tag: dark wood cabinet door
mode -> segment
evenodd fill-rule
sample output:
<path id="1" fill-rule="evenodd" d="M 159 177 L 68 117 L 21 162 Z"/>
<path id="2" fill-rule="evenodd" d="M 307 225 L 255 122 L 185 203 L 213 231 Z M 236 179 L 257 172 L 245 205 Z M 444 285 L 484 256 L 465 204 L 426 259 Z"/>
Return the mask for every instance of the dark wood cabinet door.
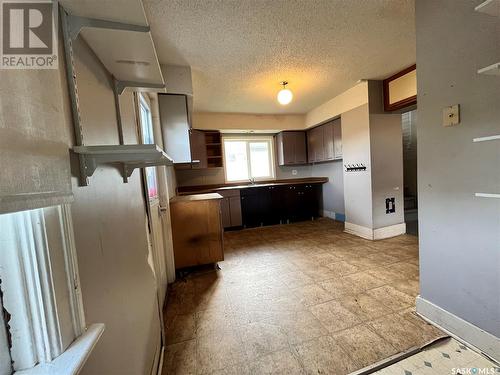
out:
<path id="1" fill-rule="evenodd" d="M 311 129 L 307 131 L 307 143 L 308 163 L 312 163 L 316 161 L 315 156 L 315 143 L 316 145 L 315 134 L 314 129 Z"/>
<path id="2" fill-rule="evenodd" d="M 294 156 L 294 164 L 303 164 L 307 163 L 307 156 L 306 137 L 306 133 L 302 131 L 298 132 L 294 132 L 293 134 Z"/>
<path id="3" fill-rule="evenodd" d="M 321 185 L 316 184 L 304 185 L 304 192 L 303 197 L 305 210 L 304 208 L 304 218 L 308 220 L 315 218 L 320 216 L 320 208 L 322 200 L 322 189 Z"/>
<path id="4" fill-rule="evenodd" d="M 324 158 L 326 160 L 333 160 L 334 158 L 334 122 L 330 122 L 324 125 L 323 124 L 324 146 L 325 153 Z"/>
<path id="5" fill-rule="evenodd" d="M 284 165 L 284 148 L 283 133 L 279 133 L 274 137 L 275 139 L 276 159 L 277 163 L 280 167 Z"/>
<path id="6" fill-rule="evenodd" d="M 343 157 L 342 148 L 342 137 L 341 124 L 340 120 L 336 120 L 333 125 L 333 131 L 334 153 L 334 159 L 340 159 Z"/>
<path id="7" fill-rule="evenodd" d="M 284 132 L 280 134 L 282 134 L 283 144 L 283 165 L 291 165 L 295 164 L 295 132 Z"/>
<path id="8" fill-rule="evenodd" d="M 293 222 L 298 220 L 299 202 L 297 194 L 297 186 L 293 185 L 294 186 L 288 186 L 284 189 L 283 194 L 283 203 L 284 222 Z"/>
<path id="9" fill-rule="evenodd" d="M 279 166 L 288 165 L 303 164 L 307 162 L 306 143 L 306 135 L 305 131 L 285 131 L 277 134 L 276 139 L 277 161 Z"/>
<path id="10" fill-rule="evenodd" d="M 223 198 L 221 201 L 221 210 L 222 222 L 223 228 L 228 228 L 232 226 L 231 224 L 230 205 L 229 198 Z"/>
<path id="11" fill-rule="evenodd" d="M 238 196 L 234 196 L 227 198 L 229 201 L 231 226 L 233 227 L 242 225 L 242 219 L 241 202 L 239 194 Z"/>
<path id="12" fill-rule="evenodd" d="M 205 133 L 202 131 L 194 129 L 190 129 L 190 142 L 192 162 L 192 169 L 200 169 L 207 168 L 207 153 L 205 139 Z"/>
<path id="13" fill-rule="evenodd" d="M 316 162 L 320 162 L 325 160 L 325 156 L 324 137 L 324 126 L 320 126 L 314 129 L 315 134 L 314 139 L 315 137 L 315 145 L 314 143 L 315 151 L 315 160 Z"/>
<path id="14" fill-rule="evenodd" d="M 241 199 L 242 223 L 244 227 L 255 227 L 274 223 L 272 219 L 273 216 L 270 214 L 271 208 L 271 202 L 270 193 L 267 187 L 257 187 L 253 188 L 241 189 Z"/>

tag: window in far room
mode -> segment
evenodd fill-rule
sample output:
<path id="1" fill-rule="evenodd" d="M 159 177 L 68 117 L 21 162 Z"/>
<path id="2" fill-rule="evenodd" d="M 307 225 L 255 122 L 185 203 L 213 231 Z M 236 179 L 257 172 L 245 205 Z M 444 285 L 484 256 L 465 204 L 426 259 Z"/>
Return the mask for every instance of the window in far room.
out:
<path id="1" fill-rule="evenodd" d="M 275 176 L 274 171 L 273 138 L 268 136 L 256 137 L 249 138 L 228 136 L 223 138 L 224 152 L 225 178 L 227 182 L 273 179 Z"/>
<path id="2" fill-rule="evenodd" d="M 152 118 L 151 111 L 148 104 L 141 94 L 139 97 L 140 120 L 142 144 L 153 144 L 155 143 L 153 131 Z M 145 170 L 148 194 L 149 199 L 156 199 L 158 196 L 158 184 L 157 180 L 156 167 L 146 167 Z"/>

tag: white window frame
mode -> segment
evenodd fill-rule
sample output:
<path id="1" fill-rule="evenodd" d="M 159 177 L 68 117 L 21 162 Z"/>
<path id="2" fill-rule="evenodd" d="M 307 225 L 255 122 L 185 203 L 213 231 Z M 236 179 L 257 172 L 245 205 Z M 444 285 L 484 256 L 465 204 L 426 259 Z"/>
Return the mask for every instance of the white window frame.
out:
<path id="1" fill-rule="evenodd" d="M 157 167 L 146 167 L 143 172 L 143 180 L 146 188 L 146 192 L 147 198 L 151 204 L 159 203 L 159 176 Z M 137 97 L 138 122 L 140 143 L 144 144 L 143 124 L 142 122 L 141 107 L 144 107 L 147 112 L 148 112 L 150 121 L 152 136 L 153 134 L 153 143 L 155 143 L 154 136 L 154 127 L 151 108 L 148 98 L 145 97 L 143 93 L 138 93 L 136 97 Z M 147 173 L 146 168 L 153 168 L 155 174 L 157 193 L 155 197 L 149 197 L 149 188 L 147 178 Z"/>
<path id="2" fill-rule="evenodd" d="M 271 135 L 254 135 L 248 136 L 240 134 L 241 135 L 223 135 L 221 140 L 223 148 L 223 153 L 224 177 L 226 183 L 231 183 L 244 182 L 255 181 L 274 180 L 276 179 L 275 156 L 274 137 Z M 246 142 L 247 158 L 247 166 L 250 176 L 248 179 L 240 180 L 228 180 L 227 175 L 227 162 L 226 164 L 225 142 L 226 140 L 233 141 L 239 141 Z M 248 144 L 252 142 L 267 142 L 269 146 L 269 163 L 271 175 L 269 176 L 253 178 L 251 171 L 250 145 Z"/>
<path id="3" fill-rule="evenodd" d="M 47 373 L 62 375 L 75 374 L 79 371 L 104 330 L 104 324 L 96 324 L 86 328 L 85 322 L 70 207 L 69 203 L 63 205 L 18 212 L 9 218 L 4 217 L 0 218 L 3 228 L 0 238 L 0 247 L 4 250 L 0 255 L 0 276 L 2 280 L 3 306 L 11 315 L 8 324 L 12 345 L 9 354 L 13 362 L 14 374 L 25 375 Z M 47 227 L 47 219 L 52 224 Z"/>

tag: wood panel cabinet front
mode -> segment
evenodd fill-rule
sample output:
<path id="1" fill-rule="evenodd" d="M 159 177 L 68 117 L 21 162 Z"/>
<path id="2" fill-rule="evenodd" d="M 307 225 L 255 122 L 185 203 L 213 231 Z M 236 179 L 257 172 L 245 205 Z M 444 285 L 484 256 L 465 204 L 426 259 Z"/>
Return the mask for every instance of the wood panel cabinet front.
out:
<path id="1" fill-rule="evenodd" d="M 191 158 L 192 156 L 192 169 L 202 169 L 207 168 L 207 152 L 205 140 L 205 134 L 203 131 L 192 129 L 191 128 L 190 132 Z"/>
<path id="2" fill-rule="evenodd" d="M 307 162 L 306 143 L 306 133 L 303 131 L 285 131 L 277 134 L 276 137 L 276 143 L 278 166 L 288 165 L 304 164 Z"/>
<path id="3" fill-rule="evenodd" d="M 341 124 L 339 119 L 337 119 L 311 129 L 307 130 L 308 160 L 309 163 L 314 163 L 328 161 L 342 158 Z"/>
<path id="4" fill-rule="evenodd" d="M 342 148 L 342 135 L 341 124 L 340 120 L 336 120 L 334 123 L 333 127 L 333 131 L 334 153 L 334 159 L 342 159 L 343 155 Z"/>
<path id="5" fill-rule="evenodd" d="M 171 213 L 173 244 L 176 269 L 198 265 L 215 263 L 224 259 L 223 246 L 223 236 L 221 214 L 221 199 L 193 200 L 188 200 L 176 201 L 175 198 L 171 201 Z"/>
<path id="6" fill-rule="evenodd" d="M 330 122 L 322 126 L 323 127 L 324 141 L 324 148 L 325 152 L 324 157 L 325 155 L 324 160 L 333 160 L 334 158 L 334 127 L 332 122 Z"/>

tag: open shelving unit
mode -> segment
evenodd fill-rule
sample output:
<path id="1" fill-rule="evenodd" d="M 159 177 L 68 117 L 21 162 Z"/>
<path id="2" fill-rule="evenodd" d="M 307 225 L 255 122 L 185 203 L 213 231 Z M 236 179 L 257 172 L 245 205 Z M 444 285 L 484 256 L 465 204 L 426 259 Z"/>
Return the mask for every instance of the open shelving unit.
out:
<path id="1" fill-rule="evenodd" d="M 111 164 L 121 166 L 123 179 L 125 183 L 136 168 L 162 165 L 170 165 L 173 161 L 156 145 L 124 145 L 123 132 L 119 97 L 127 87 L 137 91 L 165 91 L 165 84 L 149 26 L 146 18 L 141 0 L 59 0 L 60 17 L 63 33 L 66 73 L 69 89 L 76 146 L 71 150 L 78 155 L 80 170 L 80 185 L 88 185 L 88 180 L 99 164 Z M 119 140 L 119 144 L 103 146 L 85 145 L 79 105 L 76 70 L 73 53 L 73 43 L 81 36 L 112 77 L 115 109 Z"/>
<path id="2" fill-rule="evenodd" d="M 500 17 L 500 0 L 486 0 L 474 8 L 475 11 L 481 13 L 496 17 Z M 478 70 L 477 73 L 483 75 L 487 75 L 500 76 L 500 62 L 498 62 L 485 67 Z"/>
<path id="3" fill-rule="evenodd" d="M 222 144 L 221 137 L 221 133 L 218 131 L 205 131 L 205 141 L 207 157 L 207 168 L 219 168 L 223 167 Z"/>
<path id="4" fill-rule="evenodd" d="M 72 150 L 84 159 L 86 167 L 82 172 L 86 178 L 92 176 L 99 165 L 120 165 L 124 180 L 128 179 L 136 168 L 140 168 L 163 165 L 173 165 L 172 159 L 158 146 L 154 144 L 133 144 L 131 145 L 110 145 L 88 146 L 75 146 Z"/>
<path id="5" fill-rule="evenodd" d="M 474 8 L 475 11 L 481 13 L 500 18 L 500 0 L 485 0 Z M 498 62 L 485 67 L 478 70 L 477 73 L 481 75 L 500 76 L 500 62 Z M 478 137 L 473 139 L 473 143 L 478 143 L 496 141 L 500 141 L 500 135 L 492 135 L 488 136 Z M 500 198 L 500 194 L 496 193 L 483 193 L 477 192 L 473 195 L 476 197 L 483 198 L 491 198 L 498 199 Z"/>

